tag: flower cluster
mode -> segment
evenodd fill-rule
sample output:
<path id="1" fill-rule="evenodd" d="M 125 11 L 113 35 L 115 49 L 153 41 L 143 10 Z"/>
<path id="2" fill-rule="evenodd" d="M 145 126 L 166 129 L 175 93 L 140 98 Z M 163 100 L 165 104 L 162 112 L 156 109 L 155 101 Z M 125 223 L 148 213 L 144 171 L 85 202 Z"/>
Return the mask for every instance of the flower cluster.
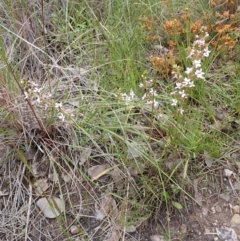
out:
<path id="1" fill-rule="evenodd" d="M 139 86 L 139 87 L 144 89 L 145 91 L 144 95 L 142 96 L 142 100 L 145 101 L 146 101 L 147 106 L 152 106 L 156 109 L 158 109 L 159 105 L 159 102 L 155 99 L 157 96 L 158 95 L 156 90 L 154 90 L 154 85 L 153 80 L 147 80 L 145 76 L 143 74 L 144 83 L 140 83 Z"/>
<path id="2" fill-rule="evenodd" d="M 32 81 L 22 80 L 21 83 L 22 87 L 24 90 L 24 99 L 26 100 L 30 100 L 33 106 L 37 107 L 41 109 L 44 109 L 44 111 L 48 110 L 50 108 L 54 108 L 54 109 L 57 113 L 57 118 L 64 122 L 67 116 L 68 117 L 73 117 L 73 114 L 67 110 L 64 110 L 63 105 L 61 102 L 56 102 L 53 98 L 52 94 L 51 93 L 45 94 L 43 92 L 43 88 L 40 88 L 38 84 Z"/>
<path id="3" fill-rule="evenodd" d="M 195 82 L 200 79 L 204 79 L 204 73 L 202 67 L 202 63 L 203 59 L 209 57 L 210 51 L 206 42 L 206 40 L 209 36 L 207 32 L 205 32 L 200 36 L 196 35 L 195 41 L 194 41 L 190 50 L 190 52 L 187 58 L 191 61 L 191 66 L 187 67 L 183 75 L 182 72 L 179 66 L 175 65 L 174 67 L 173 74 L 173 78 L 177 81 L 175 85 L 175 91 L 170 94 L 174 96 L 174 97 L 171 104 L 173 106 L 178 106 L 178 102 L 183 100 L 187 98 L 189 88 L 191 88 L 195 87 Z M 181 114 L 183 114 L 184 110 L 180 107 L 178 109 Z"/>
<path id="4" fill-rule="evenodd" d="M 137 98 L 133 90 L 131 88 L 129 95 L 128 95 L 125 93 L 121 94 L 122 99 L 124 100 L 127 106 L 132 102 L 134 102 L 136 99 Z"/>
<path id="5" fill-rule="evenodd" d="M 133 90 L 131 88 L 129 95 L 128 95 L 125 93 L 121 94 L 121 98 L 125 101 L 125 103 L 127 106 L 132 105 L 138 101 L 140 100 L 144 101 L 145 104 L 152 109 L 152 106 L 154 109 L 158 109 L 159 105 L 159 103 L 156 99 L 157 95 L 158 96 L 157 92 L 154 88 L 154 85 L 153 80 L 147 80 L 147 78 L 143 73 L 142 77 L 144 80 L 144 82 L 139 84 L 139 87 L 143 89 L 144 89 L 144 94 L 141 98 L 141 99 L 137 97 Z"/>

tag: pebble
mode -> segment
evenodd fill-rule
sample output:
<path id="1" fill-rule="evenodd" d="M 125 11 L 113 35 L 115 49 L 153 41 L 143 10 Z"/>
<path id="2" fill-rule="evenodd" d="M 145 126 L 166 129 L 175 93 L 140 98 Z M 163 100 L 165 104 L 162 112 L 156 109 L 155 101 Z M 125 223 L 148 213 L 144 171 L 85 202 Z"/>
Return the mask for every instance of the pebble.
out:
<path id="1" fill-rule="evenodd" d="M 218 211 L 218 213 L 222 212 L 222 209 L 220 205 L 216 205 L 215 209 L 217 213 Z"/>
<path id="2" fill-rule="evenodd" d="M 239 225 L 240 225 L 240 215 L 238 214 L 234 214 L 232 217 L 231 221 L 230 222 L 231 227 L 235 227 Z"/>
<path id="3" fill-rule="evenodd" d="M 179 231 L 183 234 L 187 233 L 187 226 L 184 224 L 182 224 L 179 229 Z"/>
<path id="4" fill-rule="evenodd" d="M 152 235 L 150 238 L 151 241 L 165 241 L 164 236 L 160 235 Z"/>
<path id="5" fill-rule="evenodd" d="M 216 211 L 215 207 L 211 207 L 211 209 L 212 213 L 216 213 Z"/>
<path id="6" fill-rule="evenodd" d="M 223 113 L 218 113 L 220 112 L 216 113 L 215 117 L 217 117 L 215 118 L 221 121 L 224 120 L 225 116 L 225 114 Z"/>
<path id="7" fill-rule="evenodd" d="M 219 195 L 219 199 L 220 198 L 225 201 L 228 202 L 230 199 L 230 195 L 227 193 L 222 193 Z"/>
<path id="8" fill-rule="evenodd" d="M 81 232 L 81 228 L 77 226 L 72 226 L 70 230 L 71 234 L 77 234 Z"/>
<path id="9" fill-rule="evenodd" d="M 236 205 L 232 207 L 232 210 L 234 214 L 239 214 L 240 210 L 240 206 L 238 205 Z"/>

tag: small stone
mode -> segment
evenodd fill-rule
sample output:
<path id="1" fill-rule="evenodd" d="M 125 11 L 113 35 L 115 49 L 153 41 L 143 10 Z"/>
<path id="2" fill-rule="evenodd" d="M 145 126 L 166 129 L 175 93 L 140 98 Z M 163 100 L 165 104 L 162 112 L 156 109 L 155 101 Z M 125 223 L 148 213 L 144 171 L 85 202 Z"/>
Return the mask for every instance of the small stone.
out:
<path id="1" fill-rule="evenodd" d="M 238 214 L 234 214 L 230 222 L 231 227 L 235 227 L 239 225 L 240 225 L 240 215 Z"/>
<path id="2" fill-rule="evenodd" d="M 211 209 L 212 213 L 216 213 L 215 207 L 212 207 Z"/>
<path id="3" fill-rule="evenodd" d="M 72 226 L 70 229 L 71 234 L 75 235 L 76 234 L 80 233 L 81 232 L 81 228 L 78 226 Z"/>
<path id="4" fill-rule="evenodd" d="M 208 228 L 204 228 L 204 235 L 206 235 L 210 233 L 211 233 L 210 229 Z"/>
<path id="5" fill-rule="evenodd" d="M 227 193 L 222 193 L 219 195 L 219 199 L 220 198 L 225 201 L 228 202 L 230 199 L 230 195 Z"/>
<path id="6" fill-rule="evenodd" d="M 240 183 L 238 182 L 236 182 L 233 184 L 233 188 L 236 190 L 240 190 Z"/>
<path id="7" fill-rule="evenodd" d="M 230 177 L 233 173 L 234 172 L 228 169 L 224 169 L 223 172 L 223 176 L 226 177 Z"/>
<path id="8" fill-rule="evenodd" d="M 223 113 L 218 112 L 218 114 L 217 112 L 215 116 L 216 118 L 217 119 L 221 121 L 224 120 L 225 116 L 225 114 Z"/>
<path id="9" fill-rule="evenodd" d="M 209 208 L 203 207 L 202 209 L 202 213 L 205 217 L 207 215 L 209 210 L 207 209 Z"/>
<path id="10" fill-rule="evenodd" d="M 187 226 L 184 224 L 182 224 L 179 229 L 179 231 L 183 234 L 187 233 Z"/>
<path id="11" fill-rule="evenodd" d="M 238 214 L 240 211 L 240 206 L 238 205 L 236 205 L 232 207 L 232 210 L 234 214 Z"/>
<path id="12" fill-rule="evenodd" d="M 222 209 L 220 205 L 216 205 L 215 209 L 217 213 L 218 211 L 218 213 L 222 212 Z"/>
<path id="13" fill-rule="evenodd" d="M 152 235 L 150 238 L 151 241 L 165 241 L 164 236 L 160 235 Z"/>

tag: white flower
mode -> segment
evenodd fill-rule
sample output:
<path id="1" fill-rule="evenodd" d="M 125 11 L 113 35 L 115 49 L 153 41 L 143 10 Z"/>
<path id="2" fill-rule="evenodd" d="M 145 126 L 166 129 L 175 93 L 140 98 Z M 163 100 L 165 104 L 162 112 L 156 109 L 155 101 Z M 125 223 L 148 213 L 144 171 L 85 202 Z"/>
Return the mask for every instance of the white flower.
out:
<path id="1" fill-rule="evenodd" d="M 158 102 L 154 99 L 155 100 L 147 101 L 148 106 L 149 105 L 153 105 L 155 109 L 158 109 L 159 105 L 159 102 Z"/>
<path id="2" fill-rule="evenodd" d="M 61 102 L 59 103 L 55 103 L 55 108 L 57 109 L 62 108 L 62 103 Z"/>
<path id="3" fill-rule="evenodd" d="M 40 104 L 41 104 L 41 100 L 38 96 L 37 98 L 37 103 Z"/>
<path id="4" fill-rule="evenodd" d="M 158 95 L 157 94 L 157 92 L 151 88 L 149 91 L 150 94 L 154 96 Z"/>
<path id="5" fill-rule="evenodd" d="M 147 96 L 145 92 L 143 96 L 142 95 L 142 100 L 146 99 Z"/>
<path id="6" fill-rule="evenodd" d="M 29 99 L 29 97 L 28 92 L 24 91 L 24 93 L 25 99 L 24 97 L 25 100 Z"/>
<path id="7" fill-rule="evenodd" d="M 135 95 L 134 91 L 131 89 L 130 92 L 130 94 L 129 94 L 132 100 L 134 99 Z"/>
<path id="8" fill-rule="evenodd" d="M 177 82 L 176 85 L 175 89 L 181 89 L 183 87 L 182 83 Z"/>
<path id="9" fill-rule="evenodd" d="M 41 88 L 35 87 L 33 91 L 35 93 L 40 93 L 41 92 Z"/>
<path id="10" fill-rule="evenodd" d="M 62 121 L 66 120 L 65 119 L 65 115 L 64 117 L 63 113 L 59 113 L 57 117 Z"/>
<path id="11" fill-rule="evenodd" d="M 179 90 L 179 94 L 181 95 L 181 98 L 186 98 L 187 96 L 184 90 L 180 91 Z"/>
<path id="12" fill-rule="evenodd" d="M 195 68 L 200 68 L 201 66 L 201 60 L 193 60 L 193 64 Z"/>
<path id="13" fill-rule="evenodd" d="M 187 67 L 186 71 L 184 72 L 188 75 L 192 72 L 192 68 Z"/>
<path id="14" fill-rule="evenodd" d="M 143 83 L 140 83 L 139 86 L 141 88 L 145 87 L 144 86 Z"/>
<path id="15" fill-rule="evenodd" d="M 195 55 L 195 50 L 193 48 L 190 53 L 187 57 L 188 58 L 192 59 L 190 58 Z"/>
<path id="16" fill-rule="evenodd" d="M 203 56 L 205 57 L 209 57 L 210 52 L 212 52 L 207 48 L 209 47 L 205 47 L 203 51 Z"/>
<path id="17" fill-rule="evenodd" d="M 172 99 L 172 104 L 170 105 L 175 106 L 176 106 L 178 102 L 178 100 L 176 99 Z"/>
<path id="18" fill-rule="evenodd" d="M 185 77 L 183 82 L 183 86 L 185 87 L 189 87 L 190 88 L 195 86 L 193 81 L 189 80 L 191 79 Z"/>
<path id="19" fill-rule="evenodd" d="M 201 39 L 198 39 L 194 41 L 194 45 L 203 46 L 205 45 L 205 40 Z"/>
<path id="20" fill-rule="evenodd" d="M 184 111 L 182 108 L 179 108 L 178 111 L 179 111 L 181 115 L 185 112 Z"/>
<path id="21" fill-rule="evenodd" d="M 38 83 L 37 85 L 36 83 L 32 81 L 30 82 L 32 87 L 38 87 Z"/>
<path id="22" fill-rule="evenodd" d="M 201 68 L 197 70 L 196 70 L 195 74 L 197 78 L 204 79 L 204 73 Z"/>

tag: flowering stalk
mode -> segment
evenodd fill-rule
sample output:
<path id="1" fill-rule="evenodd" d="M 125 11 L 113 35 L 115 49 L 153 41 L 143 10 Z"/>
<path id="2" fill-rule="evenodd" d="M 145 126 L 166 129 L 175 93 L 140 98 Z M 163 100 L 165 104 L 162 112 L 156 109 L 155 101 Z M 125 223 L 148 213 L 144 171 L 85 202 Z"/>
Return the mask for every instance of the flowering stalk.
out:
<path id="1" fill-rule="evenodd" d="M 179 106 L 178 110 L 182 115 L 184 112 L 183 108 L 177 103 L 184 101 L 184 99 L 186 99 L 188 95 L 189 89 L 195 87 L 195 82 L 201 79 L 203 80 L 205 79 L 204 75 L 205 75 L 202 68 L 202 63 L 203 59 L 209 57 L 210 51 L 207 44 L 206 45 L 206 40 L 209 36 L 207 32 L 203 32 L 203 35 L 201 36 L 196 35 L 196 38 L 192 45 L 192 47 L 189 54 L 187 58 L 191 61 L 191 66 L 187 67 L 183 75 L 178 65 L 172 66 L 174 67 L 173 74 L 175 80 L 177 80 L 176 84 L 175 85 L 175 90 L 170 94 L 174 96 L 174 97 L 171 104 L 173 106 Z"/>

